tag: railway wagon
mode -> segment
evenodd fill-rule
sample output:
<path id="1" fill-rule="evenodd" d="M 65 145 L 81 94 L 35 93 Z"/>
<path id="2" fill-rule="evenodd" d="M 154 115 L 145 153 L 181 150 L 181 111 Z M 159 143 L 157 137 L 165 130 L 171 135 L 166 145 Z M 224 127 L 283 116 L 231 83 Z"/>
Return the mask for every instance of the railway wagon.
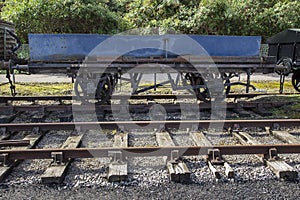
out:
<path id="1" fill-rule="evenodd" d="M 75 81 L 74 90 L 78 98 L 82 100 L 94 98 L 101 103 L 108 102 L 119 80 L 131 82 L 132 94 L 136 94 L 168 84 L 175 90 L 187 90 L 194 94 L 198 100 L 209 101 L 214 93 L 211 80 L 222 80 L 222 92 L 229 93 L 231 85 L 244 85 L 247 93 L 251 87 L 255 88 L 250 82 L 250 78 L 253 73 L 269 73 L 278 72 L 281 76 L 280 82 L 282 89 L 287 62 L 277 63 L 276 57 L 270 54 L 266 56 L 260 55 L 261 41 L 261 36 L 223 36 L 201 35 L 120 35 L 115 36 L 92 34 L 29 34 L 30 58 L 25 65 L 12 62 L 7 66 L 2 65 L 0 69 L 5 69 L 13 74 L 15 70 L 24 71 L 31 73 L 65 73 Z M 139 87 L 143 74 L 154 74 L 153 85 L 143 88 Z M 242 72 L 247 74 L 247 82 L 231 81 L 233 77 L 240 75 Z M 168 74 L 165 81 L 157 83 L 155 76 L 160 73 Z"/>
<path id="2" fill-rule="evenodd" d="M 254 88 L 250 83 L 250 76 L 253 72 L 268 73 L 272 73 L 274 69 L 275 58 L 271 57 L 260 57 L 260 49 L 261 37 L 257 36 L 221 36 L 187 35 L 125 35 L 109 36 L 105 35 L 65 34 L 29 34 L 30 60 L 27 66 L 16 66 L 16 69 L 25 69 L 30 73 L 55 73 L 59 72 L 66 73 L 71 77 L 76 78 L 75 87 L 74 87 L 76 95 L 82 99 L 95 96 L 100 101 L 105 101 L 109 99 L 118 80 L 129 81 L 133 89 L 131 93 L 136 94 L 168 84 L 171 84 L 173 90 L 179 90 L 186 89 L 195 94 L 198 99 L 205 101 L 211 100 L 211 90 L 208 89 L 207 83 L 210 76 L 219 77 L 224 83 L 227 94 L 231 85 L 245 85 L 247 92 L 251 86 Z M 148 73 L 153 74 L 164 73 L 168 74 L 167 80 L 159 83 L 154 81 L 153 85 L 145 88 L 138 88 L 143 75 Z M 247 73 L 249 80 L 245 83 L 238 82 L 230 83 L 230 79 L 242 73 Z M 124 73 L 129 73 L 129 78 L 122 77 Z M 174 78 L 174 73 L 178 74 Z"/>
<path id="3" fill-rule="evenodd" d="M 17 49 L 18 48 L 16 38 L 17 38 L 15 34 L 14 33 L 14 29 L 15 29 L 13 24 L 0 20 L 0 59 L 2 62 L 7 61 L 11 59 L 13 59 L 14 53 Z"/>
<path id="4" fill-rule="evenodd" d="M 300 92 L 300 29 L 289 29 L 287 30 L 279 33 L 268 39 L 267 41 L 269 48 L 268 55 L 271 56 L 275 56 L 277 60 L 277 64 L 279 71 L 276 71 L 279 75 L 286 76 L 293 72 L 292 79 L 292 84 L 295 89 L 299 92 Z"/>
<path id="5" fill-rule="evenodd" d="M 9 69 L 15 64 L 16 64 L 18 59 L 16 54 L 16 50 L 20 47 L 21 43 L 17 36 L 15 34 L 15 28 L 13 24 L 8 22 L 6 22 L 0 19 L 0 70 L 3 69 L 7 71 L 6 76 L 9 80 L 12 95 L 13 94 L 15 94 L 15 88 L 13 83 L 10 78 L 10 71 Z"/>

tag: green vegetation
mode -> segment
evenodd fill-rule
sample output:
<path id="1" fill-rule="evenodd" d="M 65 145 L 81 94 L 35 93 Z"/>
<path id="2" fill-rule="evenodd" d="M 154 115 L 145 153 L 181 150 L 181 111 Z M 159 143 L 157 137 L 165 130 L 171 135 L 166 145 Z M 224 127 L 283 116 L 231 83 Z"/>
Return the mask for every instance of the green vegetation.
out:
<path id="1" fill-rule="evenodd" d="M 46 96 L 55 95 L 59 96 L 66 95 L 72 95 L 73 85 L 72 83 L 17 83 L 16 86 L 17 90 L 16 88 L 17 95 L 20 94 L 23 96 Z M 0 96 L 9 96 L 11 95 L 9 86 L 10 85 L 6 84 L 4 85 L 0 85 Z"/>
<path id="2" fill-rule="evenodd" d="M 28 33 L 97 33 L 106 34 L 119 32 L 122 28 L 124 24 L 122 18 L 119 17 L 116 12 L 112 12 L 108 7 L 108 5 L 101 1 L 87 0 L 6 0 L 5 5 L 2 9 L 1 16 L 4 20 L 12 21 L 15 25 L 17 34 L 23 41 L 27 42 L 27 37 Z"/>
<path id="3" fill-rule="evenodd" d="M 187 34 L 205 34 L 228 35 L 261 35 L 266 38 L 288 28 L 300 28 L 300 4 L 299 0 L 267 0 L 263 1 L 259 0 L 139 0 L 135 1 L 123 0 L 6 0 L 0 16 L 5 20 L 14 22 L 16 26 L 17 34 L 26 42 L 28 32 L 37 33 L 91 33 L 112 34 L 135 28 L 139 28 L 160 27 L 160 32 L 181 32 Z"/>
<path id="4" fill-rule="evenodd" d="M 292 118 L 299 119 L 300 117 L 300 96 L 297 94 L 293 95 L 287 96 L 282 96 L 278 95 L 274 96 L 260 97 L 254 100 L 254 101 L 265 102 L 281 102 L 286 103 L 285 105 L 278 107 L 274 107 L 269 110 L 272 114 L 271 118 Z"/>
<path id="5" fill-rule="evenodd" d="M 19 83 L 16 84 L 17 90 L 17 95 L 20 94 L 23 96 L 46 96 L 55 95 L 53 96 L 71 95 L 73 90 L 73 83 Z M 285 106 L 271 108 L 269 111 L 273 113 L 272 117 L 281 118 L 287 117 L 288 118 L 300 118 L 300 103 L 294 103 L 290 104 L 290 102 L 300 102 L 300 96 L 297 94 L 294 95 L 286 96 L 275 95 L 277 96 L 260 96 L 256 98 L 248 100 L 250 101 L 271 102 L 287 102 Z M 270 89 L 266 92 L 278 92 L 278 84 L 276 88 L 275 81 L 253 81 L 254 86 L 258 86 L 260 84 Z M 5 85 L 0 85 L 0 96 L 11 96 L 9 87 L 6 83 Z M 148 91 L 148 93 L 163 94 L 171 94 L 172 92 L 171 88 L 162 87 L 155 92 L 152 90 Z M 294 92 L 293 88 L 292 88 L 291 84 L 286 84 L 284 92 L 290 92 L 290 91 Z M 128 86 L 124 86 L 126 88 L 121 90 L 129 90 Z M 143 86 L 147 86 L 146 82 Z M 239 87 L 238 85 L 234 88 Z M 244 93 L 244 87 L 243 90 Z M 238 90 L 235 91 L 238 92 Z"/>
<path id="6" fill-rule="evenodd" d="M 73 83 L 16 83 L 17 93 L 27 96 L 38 95 L 36 96 L 51 95 L 65 95 L 72 94 L 73 87 Z M 251 83 L 258 89 L 264 88 L 264 92 L 273 93 L 277 93 L 279 89 L 279 84 L 275 81 L 252 81 Z M 147 93 L 164 94 L 171 94 L 172 92 L 171 85 L 157 88 L 157 91 L 151 90 L 147 91 Z M 8 84 L 3 84 L 5 85 L 0 85 L 0 96 L 10 96 L 10 90 Z M 245 86 L 233 86 L 231 89 L 232 92 L 237 93 L 245 93 Z M 291 83 L 287 81 L 284 87 L 284 92 L 295 92 L 295 91 Z M 129 84 L 123 85 L 122 90 L 130 93 L 131 89 Z M 139 86 L 144 87 L 150 86 L 153 84 L 147 83 L 143 83 Z M 250 91 L 251 93 L 256 92 L 254 91 Z"/>
<path id="7" fill-rule="evenodd" d="M 260 92 L 274 93 L 278 93 L 279 91 L 280 84 L 279 81 L 279 75 L 278 77 L 278 81 L 251 81 L 251 84 L 256 88 L 256 92 Z M 286 80 L 284 84 L 284 92 L 287 93 L 292 93 L 296 92 L 292 85 L 291 81 Z M 244 93 L 245 91 L 245 86 L 241 86 L 237 85 L 238 86 L 232 86 L 230 91 L 234 93 Z M 250 92 L 255 92 L 251 89 L 250 88 Z"/>

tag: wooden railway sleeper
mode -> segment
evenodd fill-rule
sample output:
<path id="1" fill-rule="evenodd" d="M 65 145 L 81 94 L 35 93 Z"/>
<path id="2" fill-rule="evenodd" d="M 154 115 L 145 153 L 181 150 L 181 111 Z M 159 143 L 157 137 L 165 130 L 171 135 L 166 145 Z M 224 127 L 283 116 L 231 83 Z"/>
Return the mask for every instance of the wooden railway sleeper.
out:
<path id="1" fill-rule="evenodd" d="M 116 165 L 120 164 L 124 164 L 125 162 L 123 161 L 124 159 L 121 151 L 108 151 L 108 156 L 111 157 L 112 157 L 111 165 L 112 164 L 116 164 Z"/>

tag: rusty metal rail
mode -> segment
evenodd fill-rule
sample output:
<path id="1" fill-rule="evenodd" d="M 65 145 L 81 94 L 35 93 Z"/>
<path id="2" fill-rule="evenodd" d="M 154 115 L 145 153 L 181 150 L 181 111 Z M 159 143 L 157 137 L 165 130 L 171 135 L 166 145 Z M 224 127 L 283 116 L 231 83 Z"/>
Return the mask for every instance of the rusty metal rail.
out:
<path id="1" fill-rule="evenodd" d="M 178 94 L 179 95 L 170 94 L 151 94 L 143 95 L 139 94 L 141 95 L 114 95 L 113 94 L 112 99 L 136 99 L 134 100 L 141 99 L 146 99 L 150 100 L 155 99 L 193 99 L 196 97 L 192 95 Z M 67 96 L 14 96 L 16 97 L 8 96 L 0 97 L 0 103 L 5 103 L 9 101 L 51 101 L 51 100 L 55 101 L 72 100 L 77 98 L 69 95 Z M 296 95 L 300 93 L 281 93 L 283 94 L 275 93 L 246 93 L 244 94 L 229 94 L 228 93 L 227 98 L 252 98 L 258 96 L 267 95 L 271 96 L 276 95 Z"/>
<path id="2" fill-rule="evenodd" d="M 30 131 L 37 126 L 41 131 L 56 130 L 69 130 L 80 129 L 81 131 L 86 130 L 96 130 L 100 128 L 105 129 L 117 129 L 121 127 L 124 129 L 129 130 L 135 127 L 142 128 L 160 128 L 162 127 L 166 129 L 177 128 L 206 128 L 213 127 L 230 128 L 237 129 L 245 127 L 291 127 L 300 126 L 300 119 L 265 119 L 261 120 L 193 120 L 177 121 L 173 120 L 163 121 L 113 121 L 91 122 L 71 122 L 49 123 L 12 123 L 0 124 L 0 128 L 3 128 L 7 131 Z"/>
<path id="3" fill-rule="evenodd" d="M 97 105 L 91 104 L 89 105 L 32 105 L 20 105 L 14 106 L 10 105 L 6 106 L 0 106 L 0 111 L 5 112 L 12 112 L 35 111 L 41 111 L 46 112 L 46 111 L 50 112 L 55 111 L 70 111 L 74 110 L 79 111 L 92 111 L 96 109 L 99 109 L 103 111 L 112 111 L 112 109 L 119 110 L 124 106 L 120 104 L 102 105 Z M 276 107 L 290 104 L 295 103 L 295 101 L 285 102 L 254 102 L 241 101 L 237 102 L 230 102 L 226 104 L 226 109 L 238 109 L 236 108 L 252 109 L 257 108 L 261 106 L 266 107 Z M 196 105 L 190 103 L 178 103 L 174 104 L 168 103 L 159 104 L 164 107 L 168 112 L 176 111 L 180 111 L 183 106 Z M 145 112 L 149 110 L 154 104 L 129 104 L 128 108 L 130 112 L 141 112 L 141 111 Z M 197 105 L 201 109 L 211 109 L 211 103 L 204 102 Z"/>
<path id="4" fill-rule="evenodd" d="M 60 153 L 62 160 L 65 160 L 77 158 L 88 158 L 107 157 L 115 152 L 121 153 L 122 157 L 136 157 L 159 156 L 167 156 L 171 157 L 172 152 L 176 151 L 177 154 L 181 156 L 187 156 L 208 155 L 209 151 L 218 150 L 220 156 L 225 155 L 257 154 L 262 154 L 268 156 L 271 150 L 273 154 L 274 150 L 279 154 L 300 154 L 300 145 L 282 144 L 273 144 L 271 145 L 238 145 L 204 146 L 193 146 L 159 147 L 139 147 L 117 148 L 86 148 L 64 149 L 59 148 L 53 149 L 37 149 L 15 150 L 0 150 L 0 156 L 5 156 L 7 160 L 37 159 L 52 159 L 54 155 L 59 155 L 56 153 Z"/>
<path id="5" fill-rule="evenodd" d="M 0 140 L 0 147 L 16 146 L 28 146 L 30 143 L 30 141 L 28 140 Z"/>

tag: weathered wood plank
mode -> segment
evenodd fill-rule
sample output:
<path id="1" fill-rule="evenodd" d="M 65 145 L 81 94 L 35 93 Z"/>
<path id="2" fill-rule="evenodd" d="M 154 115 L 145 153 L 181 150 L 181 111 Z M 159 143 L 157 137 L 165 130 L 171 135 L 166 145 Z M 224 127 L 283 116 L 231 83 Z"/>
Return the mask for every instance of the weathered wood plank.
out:
<path id="1" fill-rule="evenodd" d="M 171 137 L 169 133 L 165 131 L 161 131 L 163 132 L 157 132 L 156 135 L 156 140 L 159 146 L 175 146 L 174 142 L 173 142 Z"/>
<path id="2" fill-rule="evenodd" d="M 127 162 L 113 162 L 109 164 L 108 179 L 109 182 L 113 182 L 126 181 L 128 178 L 127 166 Z"/>
<path id="3" fill-rule="evenodd" d="M 272 170 L 276 175 L 279 178 L 287 180 L 296 180 L 298 178 L 298 174 L 296 170 L 285 162 L 284 161 L 276 160 L 270 160 L 272 161 L 268 161 L 267 164 Z"/>
<path id="4" fill-rule="evenodd" d="M 126 133 L 121 133 L 119 134 L 115 134 L 114 137 L 114 142 L 113 146 L 116 147 L 128 147 L 128 134 Z"/>
<path id="5" fill-rule="evenodd" d="M 272 133 L 274 136 L 275 137 L 282 141 L 287 142 L 285 143 L 296 144 L 300 144 L 300 139 L 295 136 L 292 135 L 286 131 L 272 131 Z"/>
<path id="6" fill-rule="evenodd" d="M 278 160 L 269 160 L 262 158 L 264 157 L 260 155 L 260 156 L 257 157 L 263 160 L 266 164 L 273 172 L 279 179 L 292 180 L 296 180 L 294 179 L 298 178 L 298 174 L 296 170 L 285 162 L 286 161 Z M 240 133 L 234 133 L 234 136 L 238 138 L 242 144 L 251 144 L 255 145 L 260 143 L 254 139 L 256 138 L 254 138 L 247 133 L 243 132 L 238 132 Z"/>
<path id="7" fill-rule="evenodd" d="M 171 180 L 175 182 L 179 182 L 184 183 L 190 182 L 190 177 L 191 173 L 189 169 L 188 168 L 185 163 L 181 162 L 168 162 L 167 164 L 167 168 L 169 172 Z"/>
<path id="8" fill-rule="evenodd" d="M 121 160 L 117 161 L 114 161 L 109 164 L 108 175 L 108 181 L 112 182 L 125 181 L 128 179 L 128 173 L 127 166 L 128 168 L 127 162 L 124 162 Z M 114 142 L 113 146 L 122 148 L 124 147 L 128 147 L 128 133 L 119 133 L 114 135 Z"/>
<path id="9" fill-rule="evenodd" d="M 185 183 L 190 182 L 190 178 L 191 172 L 183 161 L 171 161 L 167 162 L 167 167 L 170 177 L 171 181 Z M 159 146 L 175 146 L 175 145 L 169 133 L 165 131 L 161 131 L 163 132 L 157 132 L 156 135 L 156 140 Z"/>
<path id="10" fill-rule="evenodd" d="M 40 141 L 43 136 L 43 134 L 42 133 L 38 134 L 31 134 L 26 136 L 23 140 L 29 140 L 31 144 L 26 147 L 16 147 L 12 149 L 29 149 L 35 147 L 39 141 Z M 7 176 L 11 171 L 13 168 L 19 164 L 19 161 L 17 160 L 10 163 L 6 166 L 0 166 L 0 182 L 2 182 Z"/>
<path id="11" fill-rule="evenodd" d="M 51 184 L 53 183 L 58 184 L 62 182 L 63 181 L 69 165 L 70 165 L 71 161 L 67 161 L 67 162 L 61 165 L 62 164 L 58 164 L 52 163 L 41 176 L 41 180 L 43 184 Z M 62 148 L 77 148 L 80 144 L 83 135 L 78 135 L 80 136 L 71 136 L 67 138 L 67 139 L 61 147 Z"/>
<path id="12" fill-rule="evenodd" d="M 234 178 L 234 172 L 233 168 L 228 164 L 230 163 L 224 162 L 225 172 L 226 176 L 229 178 Z"/>
<path id="13" fill-rule="evenodd" d="M 198 146 L 212 146 L 211 142 L 210 142 L 202 132 L 192 132 L 191 131 L 190 136 L 196 144 Z"/>
<path id="14" fill-rule="evenodd" d="M 253 144 L 251 145 L 259 144 L 254 138 L 247 133 L 245 132 L 233 132 L 233 136 L 237 138 L 241 143 L 245 145 L 248 144 Z"/>
<path id="15" fill-rule="evenodd" d="M 191 132 L 190 135 L 191 137 L 198 146 L 212 146 L 212 144 L 206 137 L 202 132 Z M 224 164 L 223 164 L 225 168 L 225 173 L 228 178 L 233 178 L 234 176 L 234 171 L 229 164 L 230 163 L 224 162 Z M 209 160 L 208 163 L 209 168 L 211 171 L 215 176 L 215 177 L 219 179 L 221 177 L 220 172 L 217 171 L 217 170 Z"/>
<path id="16" fill-rule="evenodd" d="M 221 177 L 220 173 L 214 166 L 210 161 L 207 161 L 208 166 L 214 176 L 218 179 L 222 178 Z"/>

